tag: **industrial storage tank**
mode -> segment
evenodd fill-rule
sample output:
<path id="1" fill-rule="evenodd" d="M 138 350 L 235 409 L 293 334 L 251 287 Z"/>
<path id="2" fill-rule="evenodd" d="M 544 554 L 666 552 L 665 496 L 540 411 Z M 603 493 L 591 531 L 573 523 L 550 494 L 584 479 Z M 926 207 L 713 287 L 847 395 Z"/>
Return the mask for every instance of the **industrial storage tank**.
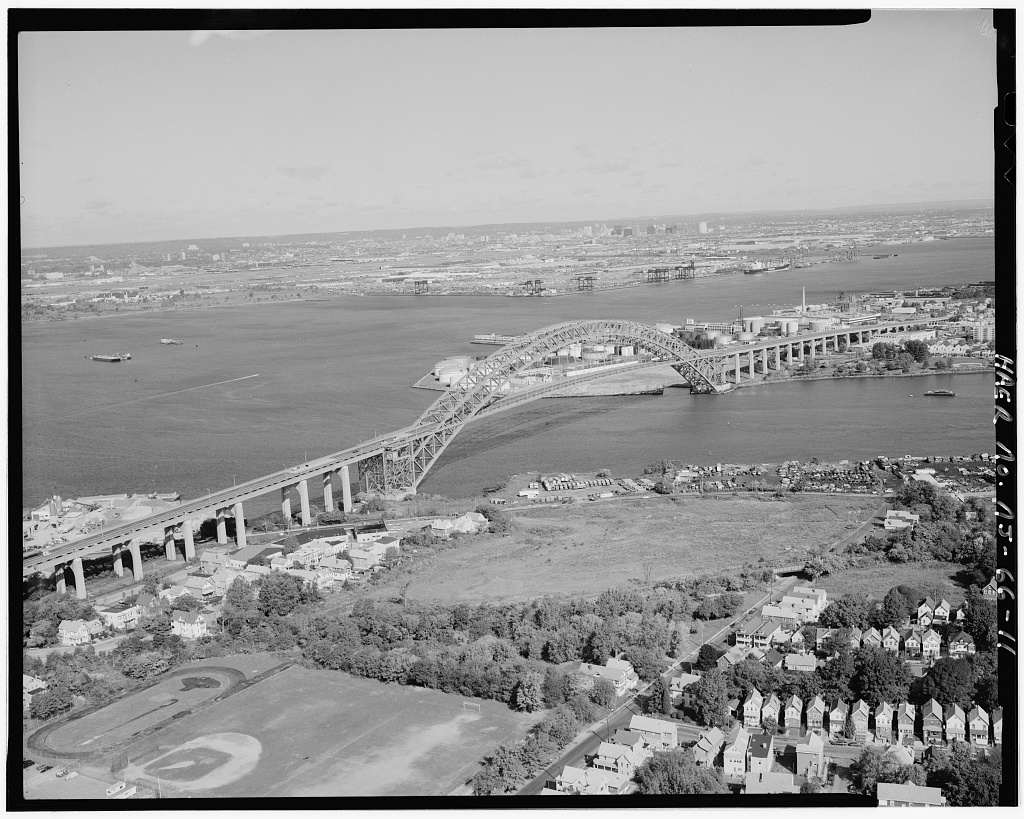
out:
<path id="1" fill-rule="evenodd" d="M 666 334 L 672 334 L 674 327 L 674 325 L 662 323 L 654 325 L 656 330 Z"/>
<path id="2" fill-rule="evenodd" d="M 737 337 L 738 342 L 750 342 L 755 340 L 756 336 L 753 332 L 741 332 Z"/>
<path id="3" fill-rule="evenodd" d="M 782 331 L 785 335 L 791 335 L 796 334 L 799 330 L 799 321 L 795 320 L 783 320 L 780 324 Z"/>
<path id="4" fill-rule="evenodd" d="M 818 332 L 826 330 L 830 323 L 826 320 L 816 319 L 809 322 L 809 328 L 811 332 Z"/>
<path id="5" fill-rule="evenodd" d="M 438 381 L 444 386 L 449 387 L 463 379 L 467 374 L 467 370 L 463 368 L 455 366 L 448 366 L 440 369 L 437 373 Z"/>
<path id="6" fill-rule="evenodd" d="M 716 345 L 721 346 L 732 342 L 733 340 L 732 336 L 728 334 L 720 333 L 714 340 Z"/>
<path id="7" fill-rule="evenodd" d="M 633 345 L 620 345 L 615 347 L 616 354 L 623 356 L 632 356 L 635 354 Z"/>
<path id="8" fill-rule="evenodd" d="M 744 320 L 744 327 L 745 331 L 755 334 L 759 334 L 763 329 L 766 321 L 761 317 L 752 317 Z"/>
<path id="9" fill-rule="evenodd" d="M 707 340 L 713 341 L 722 335 L 720 331 L 714 330 L 709 330 L 702 334 Z"/>

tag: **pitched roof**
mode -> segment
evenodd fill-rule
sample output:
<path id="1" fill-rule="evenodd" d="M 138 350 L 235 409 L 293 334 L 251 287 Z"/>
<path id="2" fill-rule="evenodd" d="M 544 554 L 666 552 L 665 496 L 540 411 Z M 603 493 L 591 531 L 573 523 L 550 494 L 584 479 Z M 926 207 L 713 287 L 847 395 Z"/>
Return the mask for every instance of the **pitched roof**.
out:
<path id="1" fill-rule="evenodd" d="M 824 747 L 824 740 L 816 733 L 811 730 L 802 741 L 797 744 L 796 749 L 797 753 L 818 753 L 823 751 Z"/>
<path id="2" fill-rule="evenodd" d="M 910 782 L 903 784 L 897 784 L 878 782 L 877 787 L 877 797 L 879 801 L 897 801 L 918 802 L 933 805 L 940 805 L 944 803 L 941 788 L 921 786 L 916 785 Z"/>
<path id="3" fill-rule="evenodd" d="M 195 625 L 202 616 L 200 612 L 186 612 L 178 610 L 174 610 L 171 615 L 173 621 L 182 622 Z"/>
<path id="4" fill-rule="evenodd" d="M 985 710 L 978 705 L 974 705 L 968 715 L 969 720 L 973 722 L 978 719 L 983 720 L 986 724 L 989 723 L 989 715 Z"/>
<path id="5" fill-rule="evenodd" d="M 825 708 L 825 704 L 823 700 L 820 696 L 816 695 L 807 703 L 807 711 L 811 711 L 813 708 L 824 712 Z"/>
<path id="6" fill-rule="evenodd" d="M 939 703 L 933 698 L 932 698 L 922 706 L 922 714 L 925 719 L 932 717 L 940 720 L 942 716 L 942 709 Z"/>
<path id="7" fill-rule="evenodd" d="M 664 720 L 657 719 L 640 715 L 634 715 L 631 719 L 629 725 L 630 730 L 658 732 L 660 733 L 669 732 L 675 733 L 677 729 L 675 723 Z"/>

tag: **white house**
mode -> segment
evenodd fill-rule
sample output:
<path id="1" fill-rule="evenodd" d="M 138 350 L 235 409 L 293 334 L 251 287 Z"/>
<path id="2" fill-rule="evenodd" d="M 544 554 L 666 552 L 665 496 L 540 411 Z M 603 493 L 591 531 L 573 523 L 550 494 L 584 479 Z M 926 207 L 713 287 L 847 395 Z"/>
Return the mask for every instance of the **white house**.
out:
<path id="1" fill-rule="evenodd" d="M 208 634 L 206 617 L 199 612 L 187 612 L 176 610 L 171 614 L 172 633 L 184 639 L 195 640 Z"/>
<path id="2" fill-rule="evenodd" d="M 63 620 L 59 623 L 58 630 L 58 636 L 62 645 L 69 646 L 81 645 L 91 642 L 91 636 L 88 627 L 84 621 L 80 620 Z"/>

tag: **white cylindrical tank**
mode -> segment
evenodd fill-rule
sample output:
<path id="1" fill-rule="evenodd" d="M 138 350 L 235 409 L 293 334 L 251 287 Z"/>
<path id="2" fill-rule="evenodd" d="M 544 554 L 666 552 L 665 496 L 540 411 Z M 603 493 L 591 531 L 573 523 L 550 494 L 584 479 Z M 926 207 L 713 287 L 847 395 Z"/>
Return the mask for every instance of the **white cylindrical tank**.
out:
<path id="1" fill-rule="evenodd" d="M 762 331 L 765 325 L 765 320 L 761 317 L 751 317 L 749 320 L 749 327 L 745 328 L 751 333 L 758 334 Z"/>
<path id="2" fill-rule="evenodd" d="M 796 320 L 785 320 L 781 322 L 782 331 L 787 335 L 792 335 L 797 333 L 799 329 L 799 322 Z"/>
<path id="3" fill-rule="evenodd" d="M 707 339 L 713 341 L 717 339 L 721 334 L 721 332 L 716 330 L 708 330 L 705 334 Z"/>
<path id="4" fill-rule="evenodd" d="M 634 355 L 634 349 L 632 345 L 622 345 L 616 347 L 616 354 L 623 356 L 630 356 Z"/>
<path id="5" fill-rule="evenodd" d="M 440 383 L 447 387 L 449 387 L 461 381 L 466 375 L 466 371 L 460 368 L 449 368 L 441 370 L 438 374 L 438 379 Z"/>
<path id="6" fill-rule="evenodd" d="M 732 342 L 733 340 L 732 336 L 728 334 L 722 333 L 717 336 L 714 340 L 716 345 L 724 345 Z"/>
<path id="7" fill-rule="evenodd" d="M 809 328 L 811 332 L 819 332 L 827 329 L 829 322 L 825 320 L 817 319 L 809 321 Z"/>
<path id="8" fill-rule="evenodd" d="M 670 324 L 661 323 L 655 325 L 655 329 L 663 333 L 667 334 L 671 334 L 674 330 L 674 326 Z"/>
<path id="9" fill-rule="evenodd" d="M 582 355 L 582 345 L 578 344 L 570 345 L 570 356 L 578 358 Z"/>
<path id="10" fill-rule="evenodd" d="M 749 332 L 741 332 L 737 337 L 738 342 L 750 342 L 756 339 L 755 333 Z"/>

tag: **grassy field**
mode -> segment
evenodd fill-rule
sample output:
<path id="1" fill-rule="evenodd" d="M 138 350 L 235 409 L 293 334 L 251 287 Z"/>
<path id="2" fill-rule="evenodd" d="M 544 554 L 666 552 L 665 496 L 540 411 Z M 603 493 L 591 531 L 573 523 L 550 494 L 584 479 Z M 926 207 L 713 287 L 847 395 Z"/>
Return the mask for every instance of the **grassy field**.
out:
<path id="1" fill-rule="evenodd" d="M 788 563 L 802 562 L 808 547 L 836 542 L 872 516 L 878 505 L 878 498 L 850 496 L 766 498 L 676 496 L 645 500 L 620 500 L 519 512 L 510 537 L 491 535 L 473 537 L 439 553 L 419 553 L 374 593 L 385 597 L 409 582 L 409 599 L 484 602 L 531 599 L 545 595 L 591 594 L 626 583 L 630 578 L 657 578 L 688 576 L 730 569 L 764 557 Z"/>
<path id="2" fill-rule="evenodd" d="M 522 735 L 537 718 L 513 712 L 496 702 L 480 701 L 480 712 L 464 710 L 461 696 L 349 677 L 335 672 L 306 670 L 296 665 L 192 716 L 182 719 L 126 749 L 131 762 L 124 776 L 153 782 L 159 774 L 165 795 L 226 797 L 437 795 L 449 794 L 472 776 L 480 759 L 508 738 Z"/>
<path id="3" fill-rule="evenodd" d="M 882 597 L 890 588 L 903 584 L 910 585 L 933 597 L 944 598 L 953 606 L 959 605 L 965 598 L 966 589 L 955 580 L 956 573 L 962 569 L 959 565 L 934 562 L 897 564 L 886 562 L 878 562 L 859 568 L 849 568 L 834 576 L 828 575 L 817 578 L 812 585 L 826 590 L 831 600 L 848 593 L 861 596 L 872 594 Z"/>

